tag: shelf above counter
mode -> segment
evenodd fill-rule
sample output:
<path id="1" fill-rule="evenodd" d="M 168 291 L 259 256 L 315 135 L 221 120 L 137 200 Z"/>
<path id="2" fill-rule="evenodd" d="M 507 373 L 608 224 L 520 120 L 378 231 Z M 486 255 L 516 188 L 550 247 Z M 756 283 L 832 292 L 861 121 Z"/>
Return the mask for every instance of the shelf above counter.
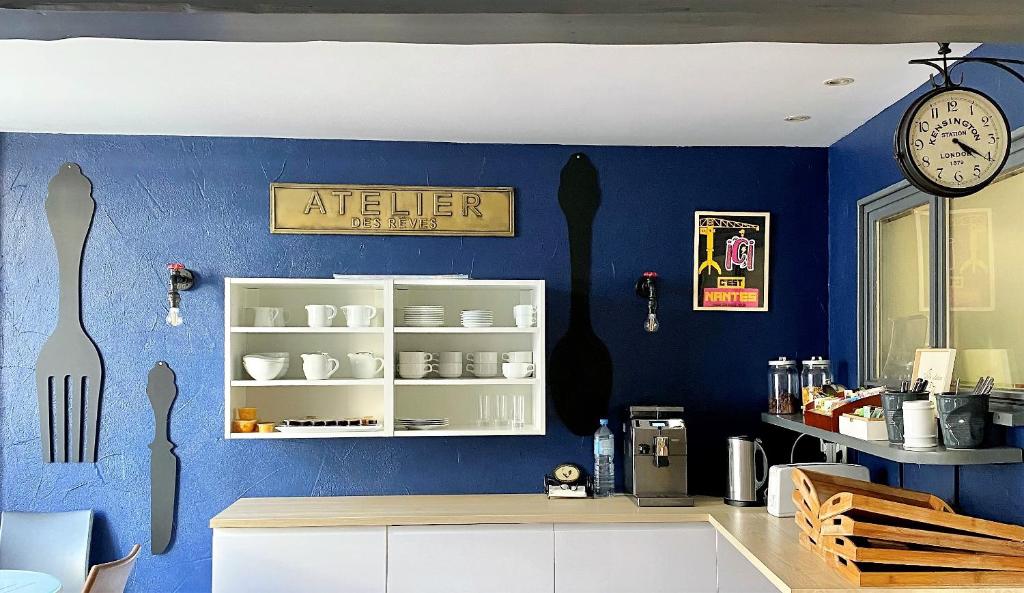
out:
<path id="1" fill-rule="evenodd" d="M 414 379 L 395 379 L 395 386 L 469 386 L 492 385 L 535 385 L 537 378 L 509 379 L 502 377 L 495 377 L 493 378 L 460 378 L 452 379 L 436 378 Z"/>
<path id="2" fill-rule="evenodd" d="M 463 327 L 459 326 L 449 327 L 422 327 L 396 326 L 394 332 L 399 333 L 438 334 L 531 334 L 537 331 L 537 327 L 520 328 L 522 327 Z"/>
<path id="3" fill-rule="evenodd" d="M 395 428 L 394 437 L 424 437 L 431 436 L 435 437 L 466 436 L 521 436 L 536 435 L 540 436 L 544 434 L 544 430 L 539 430 L 532 426 L 500 428 L 496 427 L 458 426 L 453 425 L 445 428 L 425 429 L 409 429 Z"/>
<path id="4" fill-rule="evenodd" d="M 290 387 L 305 386 L 309 387 L 334 386 L 382 386 L 386 385 L 386 380 L 382 378 L 372 379 L 348 379 L 340 378 L 338 379 L 312 380 L 302 379 L 249 380 L 234 380 L 230 382 L 231 387 Z"/>
<path id="5" fill-rule="evenodd" d="M 1021 463 L 1024 459 L 1023 449 L 1011 447 L 995 447 L 980 449 L 950 449 L 940 446 L 928 451 L 909 451 L 899 445 L 891 444 L 886 441 L 869 441 L 806 425 L 801 414 L 787 415 L 777 415 L 762 413 L 762 422 L 801 433 L 895 462 L 928 465 L 975 465 Z"/>
<path id="6" fill-rule="evenodd" d="M 320 327 L 316 328 L 299 326 L 295 327 L 265 327 L 243 326 L 234 326 L 230 328 L 230 333 L 284 334 L 383 334 L 386 328 L 380 327 L 359 327 L 355 328 L 343 326 L 339 327 Z"/>
<path id="7" fill-rule="evenodd" d="M 390 436 L 382 427 L 381 429 L 370 431 L 350 431 L 342 429 L 335 431 L 329 431 L 305 433 L 281 432 L 262 433 L 258 432 L 246 433 L 231 432 L 227 437 L 228 439 L 241 440 L 262 440 L 285 439 L 306 439 L 329 438 L 352 438 L 375 437 L 383 437 Z"/>

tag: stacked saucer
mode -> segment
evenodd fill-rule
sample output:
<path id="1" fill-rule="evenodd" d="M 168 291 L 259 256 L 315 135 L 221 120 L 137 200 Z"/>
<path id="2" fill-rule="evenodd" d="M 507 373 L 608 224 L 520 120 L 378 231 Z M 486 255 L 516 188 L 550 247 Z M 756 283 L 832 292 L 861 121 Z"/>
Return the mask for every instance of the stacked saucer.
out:
<path id="1" fill-rule="evenodd" d="M 463 310 L 461 313 L 461 322 L 463 326 L 468 328 L 473 327 L 489 327 L 493 326 L 493 311 L 489 310 Z"/>
<path id="2" fill-rule="evenodd" d="M 424 430 L 449 426 L 449 418 L 395 418 L 395 427 L 407 430 Z"/>
<path id="3" fill-rule="evenodd" d="M 425 305 L 423 306 L 409 306 L 403 307 L 403 318 L 406 326 L 417 327 L 439 327 L 444 325 L 444 306 Z"/>

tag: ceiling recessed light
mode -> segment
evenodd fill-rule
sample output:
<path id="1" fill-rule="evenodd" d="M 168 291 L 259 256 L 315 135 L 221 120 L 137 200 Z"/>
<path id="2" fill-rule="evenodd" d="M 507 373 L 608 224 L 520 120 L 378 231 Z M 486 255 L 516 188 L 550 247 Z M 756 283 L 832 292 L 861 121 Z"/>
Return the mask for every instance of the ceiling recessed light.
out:
<path id="1" fill-rule="evenodd" d="M 855 79 L 851 77 L 836 77 L 824 81 L 823 85 L 832 87 L 841 86 L 846 86 L 854 83 Z"/>
<path id="2" fill-rule="evenodd" d="M 785 117 L 783 121 L 790 122 L 803 122 L 807 121 L 811 119 L 811 115 L 801 114 L 796 115 L 790 115 Z"/>

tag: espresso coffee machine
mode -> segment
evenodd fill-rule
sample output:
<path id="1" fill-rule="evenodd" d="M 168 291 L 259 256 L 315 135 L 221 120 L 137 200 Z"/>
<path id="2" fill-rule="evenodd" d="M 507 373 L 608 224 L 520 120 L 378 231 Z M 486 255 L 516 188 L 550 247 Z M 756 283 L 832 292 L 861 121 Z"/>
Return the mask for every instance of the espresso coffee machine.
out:
<path id="1" fill-rule="evenodd" d="M 632 494 L 638 506 L 694 506 L 693 498 L 688 495 L 687 468 L 687 447 L 686 428 L 682 417 L 683 407 L 649 406 L 630 406 L 629 411 L 629 420 L 624 426 L 624 458 L 627 490 Z"/>

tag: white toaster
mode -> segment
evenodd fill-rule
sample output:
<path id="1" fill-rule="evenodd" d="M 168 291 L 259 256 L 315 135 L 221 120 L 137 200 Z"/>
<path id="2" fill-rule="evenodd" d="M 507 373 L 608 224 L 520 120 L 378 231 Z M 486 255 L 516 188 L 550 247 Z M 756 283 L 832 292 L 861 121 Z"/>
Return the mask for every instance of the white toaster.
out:
<path id="1" fill-rule="evenodd" d="M 772 515 L 778 517 L 791 517 L 795 515 L 795 507 L 792 501 L 792 494 L 794 490 L 792 479 L 792 470 L 798 468 L 826 474 L 842 476 L 849 478 L 870 481 L 869 472 L 865 466 L 854 464 L 826 463 L 804 463 L 800 464 L 775 465 L 769 468 L 767 497 L 767 511 Z"/>

